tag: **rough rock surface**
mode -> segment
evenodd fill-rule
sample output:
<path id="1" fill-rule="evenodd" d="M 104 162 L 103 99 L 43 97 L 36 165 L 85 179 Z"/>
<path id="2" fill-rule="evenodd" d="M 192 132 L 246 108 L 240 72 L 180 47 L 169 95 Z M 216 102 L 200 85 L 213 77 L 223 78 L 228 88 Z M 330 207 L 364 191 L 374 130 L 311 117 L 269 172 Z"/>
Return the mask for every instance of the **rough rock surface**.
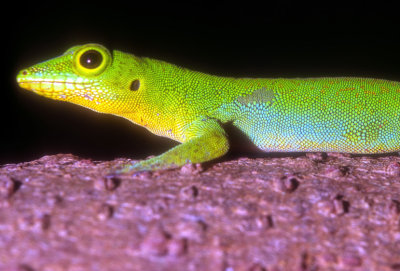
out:
<path id="1" fill-rule="evenodd" d="M 252 271 L 304 270 L 400 270 L 400 157 L 396 155 L 376 156 L 357 156 L 313 153 L 297 156 L 232 159 L 204 166 L 189 165 L 177 170 L 106 178 L 109 169 L 131 160 L 125 159 L 105 162 L 86 160 L 67 154 L 46 156 L 34 161 L 18 164 L 8 164 L 0 167 L 0 270 L 14 271 L 101 270 L 244 270 Z"/>

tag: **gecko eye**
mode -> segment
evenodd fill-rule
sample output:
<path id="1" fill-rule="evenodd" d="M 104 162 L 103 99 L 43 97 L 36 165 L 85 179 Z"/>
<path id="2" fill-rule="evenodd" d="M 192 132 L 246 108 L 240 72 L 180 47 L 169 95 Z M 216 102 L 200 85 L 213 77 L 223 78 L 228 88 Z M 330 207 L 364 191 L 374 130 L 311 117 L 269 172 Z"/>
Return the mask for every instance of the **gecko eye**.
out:
<path id="1" fill-rule="evenodd" d="M 94 69 L 100 66 L 103 60 L 103 57 L 101 53 L 96 50 L 88 50 L 81 55 L 79 60 L 81 65 L 85 68 L 90 69 Z"/>
<path id="2" fill-rule="evenodd" d="M 111 64 L 112 60 L 112 56 L 108 50 L 104 47 L 98 44 L 87 44 L 77 48 L 73 55 L 73 67 L 78 76 L 92 77 L 97 76 L 103 73 Z"/>

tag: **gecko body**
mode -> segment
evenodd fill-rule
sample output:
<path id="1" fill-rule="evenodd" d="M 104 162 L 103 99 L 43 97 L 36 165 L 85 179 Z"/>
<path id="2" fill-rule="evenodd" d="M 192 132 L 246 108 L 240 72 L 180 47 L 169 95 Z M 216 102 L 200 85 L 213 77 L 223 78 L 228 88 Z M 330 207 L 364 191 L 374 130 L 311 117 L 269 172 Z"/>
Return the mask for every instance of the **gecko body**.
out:
<path id="1" fill-rule="evenodd" d="M 98 43 L 72 47 L 60 56 L 23 70 L 16 77 L 21 87 L 52 99 L 74 103 L 99 112 L 117 115 L 145 127 L 154 134 L 167 137 L 182 143 L 157 157 L 124 166 L 118 173 L 174 168 L 189 163 L 201 163 L 223 156 L 229 149 L 229 138 L 223 127 L 225 123 L 231 123 L 262 151 L 271 152 L 340 152 L 364 154 L 396 152 L 400 151 L 400 82 L 379 79 L 348 77 L 334 77 L 294 79 L 274 78 L 239 78 L 221 77 L 194 71 L 161 61 L 137 56 L 115 50 L 110 51 Z"/>

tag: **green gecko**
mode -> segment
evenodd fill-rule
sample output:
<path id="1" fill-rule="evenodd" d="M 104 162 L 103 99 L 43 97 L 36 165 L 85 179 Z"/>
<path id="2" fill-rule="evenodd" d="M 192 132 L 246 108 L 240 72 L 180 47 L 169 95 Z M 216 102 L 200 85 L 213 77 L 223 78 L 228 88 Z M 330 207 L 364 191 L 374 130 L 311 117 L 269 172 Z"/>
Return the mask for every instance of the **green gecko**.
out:
<path id="1" fill-rule="evenodd" d="M 220 77 L 194 71 L 161 61 L 134 55 L 115 50 L 111 52 L 99 44 L 88 44 L 80 46 L 74 46 L 58 57 L 22 70 L 16 78 L 20 86 L 47 98 L 74 103 L 99 112 L 120 116 L 146 128 L 154 134 L 167 137 L 182 143 L 159 156 L 124 166 L 116 173 L 124 173 L 175 168 L 191 163 L 202 163 L 222 156 L 230 149 L 229 140 L 224 125 L 228 123 L 234 126 L 262 151 L 269 152 L 337 152 L 366 154 L 396 152 L 400 151 L 400 82 L 377 79 L 346 77 L 290 79 L 276 78 L 259 79 Z"/>

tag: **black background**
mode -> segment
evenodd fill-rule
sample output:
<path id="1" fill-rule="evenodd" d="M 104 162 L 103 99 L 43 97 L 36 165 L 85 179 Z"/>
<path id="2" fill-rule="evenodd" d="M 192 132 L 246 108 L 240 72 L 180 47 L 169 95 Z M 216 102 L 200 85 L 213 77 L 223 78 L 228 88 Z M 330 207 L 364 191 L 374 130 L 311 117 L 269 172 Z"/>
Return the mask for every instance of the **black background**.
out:
<path id="1" fill-rule="evenodd" d="M 131 157 L 136 159 L 163 152 L 175 144 L 170 140 L 155 136 L 143 128 L 131 124 L 126 120 L 112 116 L 96 113 L 81 107 L 44 98 L 19 88 L 15 81 L 16 72 L 26 67 L 59 55 L 71 46 L 91 42 L 101 43 L 109 48 L 167 61 L 196 70 L 219 75 L 249 77 L 287 77 L 352 76 L 375 77 L 400 81 L 400 17 L 398 8 L 383 2 L 318 2 L 313 3 L 290 1 L 253 3 L 220 1 L 212 3 L 194 1 L 183 4 L 168 2 L 86 2 L 40 3 L 32 1 L 28 4 L 21 2 L 12 3 L 12 8 L 2 8 L 2 83 L 0 101 L 1 134 L 0 149 L 0 164 L 27 161 L 46 154 L 71 153 L 87 158 L 98 159 L 111 159 L 117 157 Z"/>

